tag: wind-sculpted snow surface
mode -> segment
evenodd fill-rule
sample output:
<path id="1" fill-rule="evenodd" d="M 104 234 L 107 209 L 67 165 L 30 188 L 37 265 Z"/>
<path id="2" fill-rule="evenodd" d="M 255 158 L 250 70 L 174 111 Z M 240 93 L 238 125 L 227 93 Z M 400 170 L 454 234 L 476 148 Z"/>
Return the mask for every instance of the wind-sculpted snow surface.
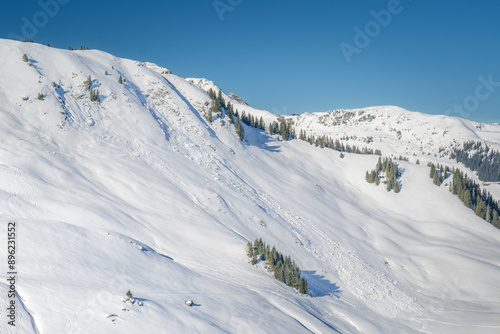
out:
<path id="1" fill-rule="evenodd" d="M 94 50 L 75 51 L 59 50 L 36 44 L 0 40 L 0 213 L 2 246 L 6 238 L 7 222 L 17 222 L 17 259 L 16 314 L 19 333 L 476 333 L 497 333 L 500 329 L 500 249 L 500 232 L 478 217 L 447 190 L 446 184 L 437 188 L 428 176 L 427 160 L 440 161 L 440 157 L 421 152 L 420 145 L 434 148 L 475 135 L 494 144 L 500 142 L 497 125 L 481 125 L 481 130 L 468 120 L 445 120 L 456 127 L 443 135 L 437 122 L 422 130 L 434 117 L 387 107 L 334 112 L 323 115 L 292 116 L 298 128 L 317 134 L 349 134 L 361 142 L 362 129 L 378 129 L 371 145 L 379 145 L 386 155 L 416 152 L 410 162 L 398 162 L 403 171 L 399 195 L 365 182 L 365 172 L 376 164 L 378 157 L 347 154 L 342 159 L 337 152 L 316 147 L 300 140 L 282 141 L 245 125 L 246 140 L 240 141 L 227 117 L 214 114 L 212 124 L 206 120 L 210 99 L 206 90 L 219 88 L 206 79 L 183 79 L 154 64 L 127 60 Z M 275 279 L 263 264 L 250 266 L 245 248 L 246 242 L 261 238 L 296 260 L 314 296 L 303 295 Z M 7 310 L 6 248 L 1 249 L 0 311 Z M 277 116 L 231 99 L 235 108 L 273 122 Z M 84 81 L 91 75 L 91 89 L 99 89 L 100 102 L 92 102 Z M 2 317 L 0 327 L 1 333 L 16 333 Z M 431 142 L 424 138 L 412 139 L 430 131 Z M 31 66 L 21 59 L 26 53 Z M 130 289 L 134 298 L 124 296 Z M 420 157 L 420 166 L 412 160 Z"/>

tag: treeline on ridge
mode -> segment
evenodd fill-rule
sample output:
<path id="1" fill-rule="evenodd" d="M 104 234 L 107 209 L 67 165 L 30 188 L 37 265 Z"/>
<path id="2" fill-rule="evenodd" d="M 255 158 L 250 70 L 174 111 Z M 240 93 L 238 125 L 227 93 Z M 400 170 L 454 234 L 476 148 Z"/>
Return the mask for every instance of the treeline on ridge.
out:
<path id="1" fill-rule="evenodd" d="M 464 164 L 468 168 L 477 172 L 478 177 L 481 181 L 500 182 L 500 152 L 492 149 L 487 145 L 483 145 L 482 142 L 469 141 L 464 143 L 462 148 L 454 148 L 453 152 L 450 155 L 451 158 Z"/>
<path id="2" fill-rule="evenodd" d="M 211 100 L 210 107 L 207 114 L 207 121 L 212 122 L 213 114 L 216 113 L 220 114 L 221 119 L 223 116 L 223 112 L 225 111 L 227 115 L 228 119 L 231 124 L 235 124 L 235 130 L 240 140 L 243 140 L 245 137 L 244 127 L 242 125 L 242 119 L 237 109 L 235 111 L 230 101 L 227 102 L 227 104 L 222 96 L 222 92 L 223 91 L 219 90 L 218 95 L 211 87 L 208 92 L 209 96 Z"/>
<path id="3" fill-rule="evenodd" d="M 318 147 L 331 149 L 336 151 L 359 154 L 369 154 L 382 155 L 381 150 L 365 147 L 361 148 L 353 145 L 346 144 L 337 139 L 333 139 L 327 136 L 307 136 L 305 131 L 301 130 L 298 137 L 295 128 L 291 119 L 287 119 L 282 115 L 278 116 L 276 120 L 271 122 L 267 127 L 262 116 L 259 118 L 251 114 L 244 111 L 240 114 L 236 108 L 236 111 L 230 101 L 226 104 L 220 89 L 217 94 L 211 87 L 208 91 L 211 101 L 209 110 L 207 116 L 207 121 L 212 122 L 213 114 L 220 114 L 221 118 L 224 116 L 223 112 L 225 111 L 228 117 L 230 123 L 235 123 L 237 133 L 242 141 L 245 137 L 243 128 L 240 123 L 263 131 L 267 131 L 270 135 L 279 135 L 283 141 L 287 141 L 293 139 L 300 139 Z"/>
<path id="4" fill-rule="evenodd" d="M 460 170 L 456 169 L 453 173 L 453 180 L 450 187 L 451 192 L 458 196 L 465 206 L 471 208 L 476 214 L 478 216 L 500 229 L 500 222 L 499 218 L 500 208 L 500 201 L 495 201 L 489 192 L 484 189 L 481 191 L 479 184 L 472 180 Z"/>
<path id="5" fill-rule="evenodd" d="M 438 169 L 434 164 L 430 163 L 429 164 L 431 171 L 429 175 L 433 180 L 434 184 L 439 185 L 446 179 L 444 172 L 447 176 L 454 175 L 451 184 L 450 182 L 449 190 L 455 195 L 457 195 L 463 204 L 474 211 L 476 215 L 500 229 L 500 220 L 499 216 L 500 212 L 500 201 L 495 201 L 490 193 L 484 189 L 481 190 L 480 185 L 470 178 L 465 173 L 458 169 L 440 166 Z"/>

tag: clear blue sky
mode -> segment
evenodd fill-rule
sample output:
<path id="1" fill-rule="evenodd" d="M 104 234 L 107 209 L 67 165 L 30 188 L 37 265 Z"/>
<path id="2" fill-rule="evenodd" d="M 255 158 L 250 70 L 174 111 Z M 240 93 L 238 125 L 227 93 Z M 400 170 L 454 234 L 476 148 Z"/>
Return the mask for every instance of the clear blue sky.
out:
<path id="1" fill-rule="evenodd" d="M 464 117 L 483 122 L 500 122 L 500 0 L 442 0 L 403 0 L 399 1 L 341 0 L 295 1 L 231 0 L 121 1 L 42 0 L 38 1 L 3 1 L 0 13 L 0 37 L 27 36 L 59 48 L 78 47 L 82 44 L 126 58 L 154 62 L 183 77 L 203 77 L 215 81 L 224 91 L 236 93 L 253 106 L 279 113 L 295 113 L 325 111 L 340 108 L 353 108 L 377 105 L 396 105 L 415 111 Z M 382 24 L 377 22 L 371 11 L 390 13 L 390 23 L 387 15 L 382 15 Z M 357 35 L 360 30 L 365 35 L 368 29 L 368 41 Z M 36 28 L 35 32 L 26 28 L 30 23 Z M 40 3 L 51 4 L 45 9 Z M 58 10 L 53 4 L 58 1 Z M 220 6 L 217 12 L 214 3 Z"/>

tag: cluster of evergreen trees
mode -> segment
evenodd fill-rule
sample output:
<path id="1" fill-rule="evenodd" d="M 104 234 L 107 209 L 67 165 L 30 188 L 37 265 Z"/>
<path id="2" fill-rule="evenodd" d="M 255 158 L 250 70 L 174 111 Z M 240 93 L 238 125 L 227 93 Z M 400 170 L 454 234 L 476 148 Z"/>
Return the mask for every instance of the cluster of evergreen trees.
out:
<path id="1" fill-rule="evenodd" d="M 91 90 L 90 91 L 90 100 L 93 102 L 100 102 L 100 93 L 98 89 L 93 89 Z"/>
<path id="2" fill-rule="evenodd" d="M 226 104 L 226 103 L 222 95 L 221 89 L 217 94 L 211 87 L 208 92 L 209 96 L 211 100 L 210 107 L 206 116 L 207 120 L 211 123 L 213 119 L 213 114 L 219 114 L 222 119 L 225 110 L 228 119 L 231 124 L 235 124 L 235 130 L 240 140 L 244 140 L 245 136 L 244 128 L 242 124 L 242 119 L 240 115 L 237 110 L 234 110 L 233 106 L 230 101 Z M 234 118 L 236 118 L 236 123 L 234 119 Z"/>
<path id="3" fill-rule="evenodd" d="M 85 88 L 90 91 L 90 100 L 93 102 L 100 102 L 100 93 L 98 89 L 92 89 L 92 85 L 93 81 L 91 77 L 91 75 L 90 74 L 86 81 L 84 81 Z"/>
<path id="4" fill-rule="evenodd" d="M 442 184 L 449 176 L 450 174 L 450 170 L 448 166 L 445 167 L 441 164 L 437 169 L 434 164 L 429 162 L 428 165 L 430 168 L 430 172 L 429 176 L 433 179 L 433 183 L 438 186 Z"/>
<path id="5" fill-rule="evenodd" d="M 236 117 L 236 131 L 240 138 L 240 140 L 244 140 L 244 129 L 241 123 L 245 124 L 248 126 L 256 128 L 265 131 L 265 125 L 264 121 L 262 117 L 259 119 L 251 114 L 246 114 L 244 110 L 241 116 L 236 108 L 236 111 L 230 101 L 226 103 L 222 95 L 221 89 L 217 94 L 211 87 L 208 92 L 209 96 L 212 100 L 208 115 L 209 120 L 211 123 L 211 118 L 214 113 L 220 113 L 222 117 L 223 110 L 225 109 L 227 115 L 230 123 L 234 123 L 234 117 Z"/>
<path id="6" fill-rule="evenodd" d="M 80 50 L 88 50 L 89 48 L 85 45 L 80 45 L 79 51 Z M 68 50 L 76 50 L 71 46 L 70 47 L 69 45 Z M 50 46 L 49 44 L 48 46 Z"/>
<path id="7" fill-rule="evenodd" d="M 226 108 L 226 104 L 224 98 L 222 97 L 222 93 L 220 89 L 217 95 L 216 93 L 215 93 L 211 87 L 208 92 L 211 99 L 212 100 L 211 105 L 211 109 L 213 113 L 221 113 L 224 107 L 224 109 Z"/>
<path id="8" fill-rule="evenodd" d="M 495 201 L 489 192 L 485 190 L 481 191 L 480 186 L 472 180 L 465 174 L 456 168 L 453 172 L 453 181 L 450 185 L 450 189 L 452 193 L 458 196 L 465 206 L 470 208 L 475 211 L 476 215 L 482 218 L 496 227 L 500 229 L 500 221 L 499 217 L 500 209 L 500 201 Z"/>
<path id="9" fill-rule="evenodd" d="M 30 39 L 26 38 L 21 42 L 28 43 L 36 43 L 33 39 L 29 38 Z M 44 44 L 46 43 L 42 43 L 42 45 L 45 45 L 49 47 L 51 46 L 50 43 Z"/>
<path id="10" fill-rule="evenodd" d="M 252 127 L 265 131 L 265 125 L 264 121 L 262 117 L 259 119 L 251 114 L 246 115 L 245 111 L 244 110 L 241 117 L 241 121 L 248 126 Z"/>
<path id="11" fill-rule="evenodd" d="M 367 171 L 365 177 L 367 182 L 374 183 L 378 186 L 383 173 L 385 174 L 385 181 L 382 182 L 386 184 L 387 191 L 394 190 L 395 193 L 400 193 L 400 188 L 398 179 L 401 175 L 399 169 L 398 164 L 394 162 L 391 158 L 386 158 L 382 161 L 380 156 L 375 169 L 370 172 Z"/>
<path id="12" fill-rule="evenodd" d="M 447 166 L 440 165 L 437 166 L 431 163 L 427 163 L 431 168 L 429 176 L 433 179 L 434 184 L 440 185 L 451 175 L 453 175 L 453 180 L 450 184 L 450 191 L 459 197 L 466 207 L 471 208 L 476 214 L 478 216 L 500 229 L 500 221 L 499 217 L 500 209 L 500 201 L 495 201 L 489 192 L 483 189 L 482 192 L 479 185 L 459 169 L 451 169 Z"/>
<path id="13" fill-rule="evenodd" d="M 500 152 L 491 149 L 486 145 L 481 142 L 468 141 L 462 145 L 464 148 L 455 148 L 450 156 L 453 159 L 464 164 L 468 168 L 476 172 L 480 180 L 494 182 L 500 182 Z"/>
<path id="14" fill-rule="evenodd" d="M 263 242 L 261 238 L 255 240 L 253 244 L 250 241 L 247 245 L 247 254 L 251 259 L 251 264 L 256 264 L 259 259 L 265 261 L 269 266 L 274 274 L 274 277 L 285 284 L 298 290 L 302 294 L 308 294 L 308 287 L 307 280 L 301 277 L 301 270 L 289 256 L 285 256 L 276 250 L 275 246 L 271 247 Z"/>
<path id="15" fill-rule="evenodd" d="M 274 121 L 269 124 L 268 131 L 270 135 L 276 134 L 281 135 L 282 139 L 286 141 L 292 139 L 296 139 L 296 136 L 295 129 L 293 126 L 292 120 L 288 119 L 287 121 L 282 115 L 278 116 L 277 121 Z"/>
<path id="16" fill-rule="evenodd" d="M 354 145 L 350 146 L 349 144 L 345 144 L 338 139 L 334 140 L 326 135 L 320 136 L 307 136 L 305 130 L 301 130 L 298 137 L 300 140 L 304 140 L 317 147 L 326 148 L 332 149 L 336 151 L 343 152 L 359 154 L 382 155 L 382 153 L 379 149 L 375 150 L 372 148 L 368 148 L 366 147 L 360 148 Z"/>

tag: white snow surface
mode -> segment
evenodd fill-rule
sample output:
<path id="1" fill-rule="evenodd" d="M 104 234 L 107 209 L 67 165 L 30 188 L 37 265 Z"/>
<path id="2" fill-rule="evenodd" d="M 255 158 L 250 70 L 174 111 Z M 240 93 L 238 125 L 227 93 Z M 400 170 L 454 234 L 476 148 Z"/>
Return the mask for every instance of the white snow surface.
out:
<path id="1" fill-rule="evenodd" d="M 416 333 L 498 333 L 500 329 L 500 231 L 478 217 L 444 186 L 434 186 L 425 163 L 402 162 L 401 194 L 365 182 L 365 172 L 375 167 L 378 157 L 348 154 L 342 159 L 336 151 L 317 148 L 299 140 L 279 141 L 263 132 L 245 126 L 246 140 L 240 143 L 231 124 L 215 115 L 212 125 L 204 119 L 209 99 L 206 91 L 215 84 L 203 79 L 185 80 L 153 64 L 121 59 L 97 50 L 70 51 L 0 39 L 0 219 L 1 257 L 0 288 L 0 333 Z M 492 146 L 500 144 L 500 126 L 474 123 L 467 120 L 409 112 L 395 107 L 357 109 L 345 124 L 333 125 L 335 112 L 292 116 L 298 127 L 316 134 L 374 136 L 373 147 L 381 147 L 384 155 L 410 154 L 421 158 L 443 146 L 469 139 L 487 140 Z M 305 296 L 275 280 L 262 264 L 249 265 L 245 245 L 258 237 L 298 262 L 314 296 Z M 5 315 L 7 300 L 7 222 L 17 223 L 17 328 L 8 326 Z M 83 83 L 90 74 L 102 102 L 91 102 Z M 237 109 L 265 117 L 266 123 L 277 116 L 233 101 Z M 369 113 L 376 117 L 366 124 L 358 119 Z M 136 302 L 123 302 L 129 288 Z M 21 59 L 26 53 L 32 66 Z M 394 139 L 399 128 L 403 139 Z M 120 75 L 127 80 L 122 84 L 117 83 Z"/>

